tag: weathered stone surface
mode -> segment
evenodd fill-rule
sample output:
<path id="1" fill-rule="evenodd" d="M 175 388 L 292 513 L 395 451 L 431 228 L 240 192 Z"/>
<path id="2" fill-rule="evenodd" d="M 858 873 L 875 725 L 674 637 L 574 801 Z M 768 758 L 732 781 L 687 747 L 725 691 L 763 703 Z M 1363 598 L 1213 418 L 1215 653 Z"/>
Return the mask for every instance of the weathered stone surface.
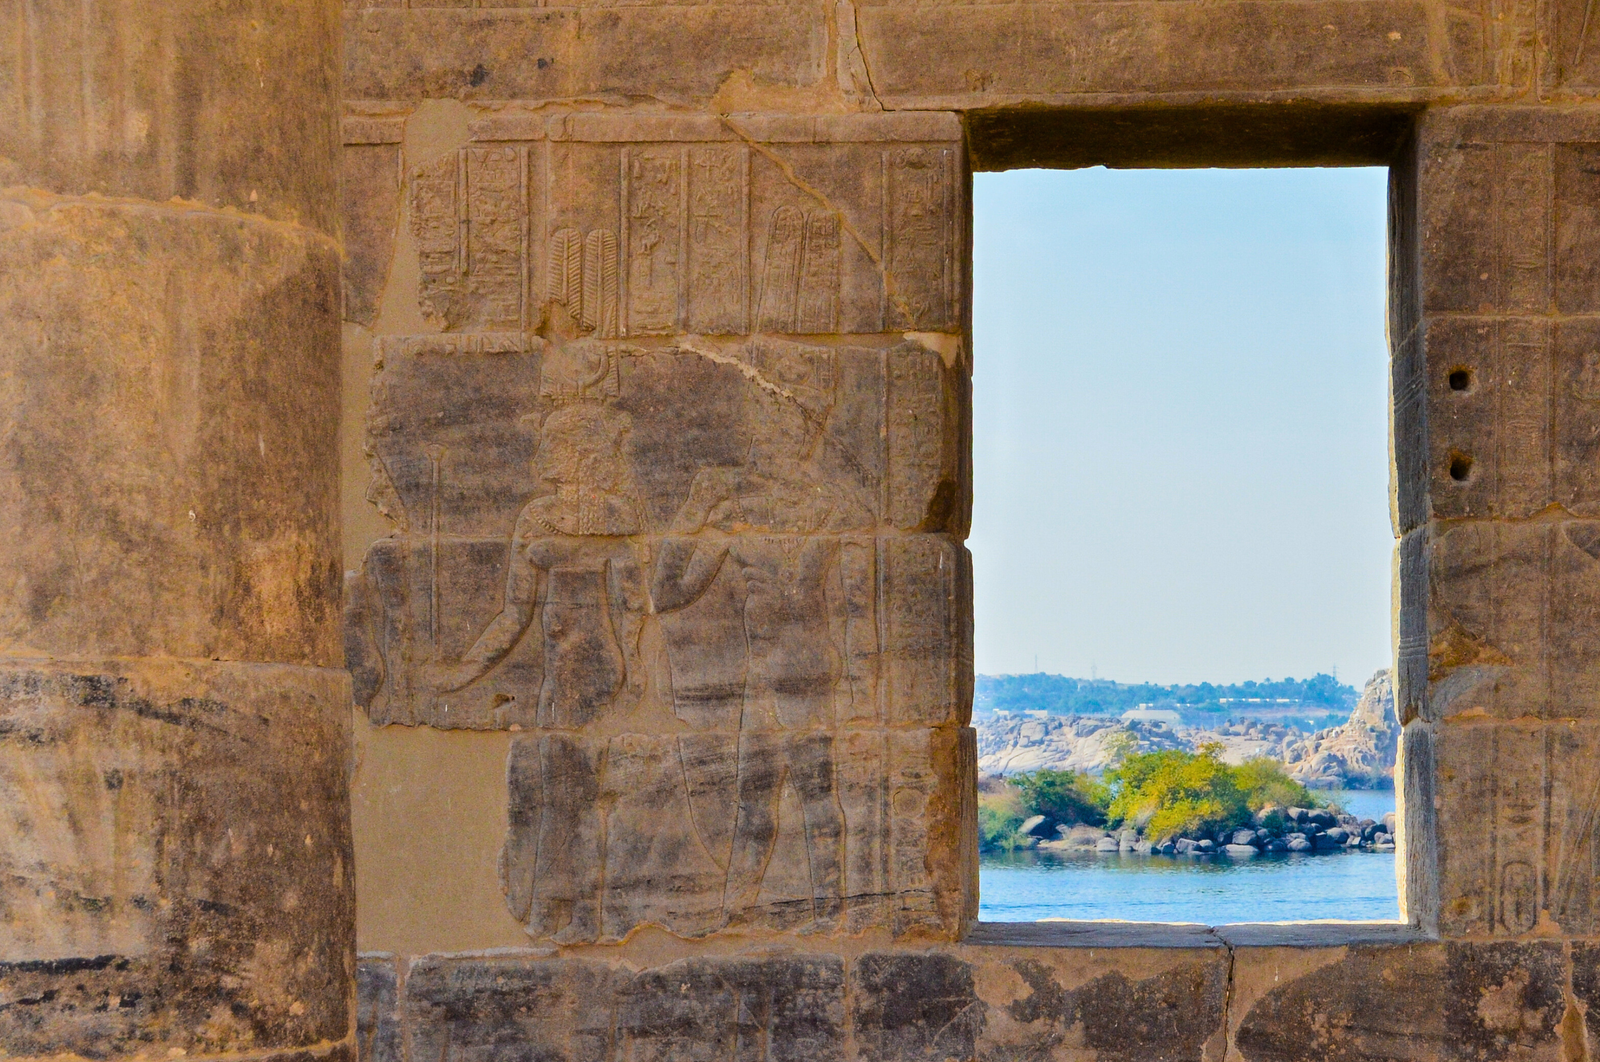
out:
<path id="1" fill-rule="evenodd" d="M 353 880 L 350 863 L 346 768 L 348 679 L 340 672 L 271 665 L 216 664 L 170 660 L 69 665 L 12 661 L 0 667 L 0 869 L 8 886 L 0 909 L 0 1043 L 15 1056 L 75 1053 L 92 1057 L 174 1049 L 206 1054 L 321 1045 L 344 1040 L 349 1024 L 347 987 L 353 971 Z"/>
<path id="2" fill-rule="evenodd" d="M 405 100 L 456 96 L 484 100 L 651 99 L 678 104 L 707 103 L 729 79 L 746 79 L 764 85 L 805 88 L 822 81 L 827 55 L 822 4 L 672 5 L 669 15 L 653 5 L 536 7 L 507 4 L 494 9 L 472 10 L 463 5 L 434 4 L 401 11 L 381 5 L 350 5 L 346 15 L 345 95 L 351 99 Z"/>
<path id="3" fill-rule="evenodd" d="M 1590 719 L 1600 701 L 1600 646 L 1592 635 L 1600 616 L 1600 525 L 1593 521 L 1543 520 L 1535 522 L 1471 521 L 1410 532 L 1400 543 L 1403 669 L 1398 697 L 1406 717 L 1436 720 L 1464 717 Z M 1426 672 L 1417 650 L 1426 645 Z"/>
<path id="4" fill-rule="evenodd" d="M 85 6 L 72 0 L 8 0 L 0 9 L 0 24 L 11 44 L 0 52 L 0 187 L 31 186 L 70 196 L 93 193 L 161 202 L 176 198 L 302 224 L 332 235 L 338 229 L 336 148 L 339 113 L 339 0 L 243 0 L 225 5 L 181 5 L 162 0 L 130 0 Z"/>
<path id="5" fill-rule="evenodd" d="M 357 996 L 357 1023 L 356 1032 L 357 1062 L 403 1062 L 403 1049 L 397 963 L 393 955 L 359 955 L 356 972 Z"/>
<path id="6" fill-rule="evenodd" d="M 402 118 L 396 117 L 355 117 L 346 118 L 343 127 L 344 138 L 342 182 L 345 256 L 344 275 L 344 314 L 346 321 L 371 326 L 390 267 L 400 214 Z"/>
<path id="7" fill-rule="evenodd" d="M 1600 735 L 1593 724 L 1520 722 L 1513 723 L 1441 724 L 1433 728 L 1431 746 L 1437 801 L 1437 850 L 1441 932 L 1450 937 L 1465 935 L 1517 936 L 1548 929 L 1579 937 L 1593 932 L 1600 910 L 1595 874 L 1600 778 L 1596 756 Z"/>
<path id="8" fill-rule="evenodd" d="M 329 665 L 340 663 L 336 434 L 338 410 L 338 261 L 332 244 L 303 230 L 237 216 L 19 194 L 0 203 L 0 344 L 6 351 L 0 417 L 11 427 L 0 446 L 0 635 L 10 650 L 75 656 L 152 654 Z"/>
<path id="9" fill-rule="evenodd" d="M 557 733 L 516 738 L 508 767 L 510 825 L 501 866 L 509 905 L 531 934 L 565 943 L 623 939 L 640 925 L 653 924 L 685 937 L 698 937 L 732 925 L 835 932 L 881 925 L 898 933 L 958 936 L 972 916 L 973 822 L 968 793 L 976 764 L 970 730 L 851 731 L 840 733 L 751 729 L 744 732 L 665 736 L 627 734 L 599 742 Z"/>
<path id="10" fill-rule="evenodd" d="M 634 973 L 594 961 L 505 958 L 478 960 L 427 959 L 414 964 L 407 979 L 404 1004 L 411 1058 L 480 1057 L 552 1057 L 578 1062 L 598 1062 L 619 1057 L 654 1060 L 689 1057 L 839 1062 L 845 1057 L 845 962 L 834 956 L 816 955 L 773 958 L 693 958 Z"/>
<path id="11" fill-rule="evenodd" d="M 746 711 L 779 717 L 767 725 L 937 725 L 964 721 L 970 701 L 969 563 L 965 551 L 943 536 L 882 532 L 941 528 L 954 519 L 961 478 L 960 375 L 920 344 L 841 349 L 758 339 L 722 347 L 650 349 L 575 339 L 554 348 L 538 338 L 473 336 L 384 341 L 368 437 L 378 500 L 404 531 L 374 546 L 350 600 L 346 652 L 374 721 L 470 728 L 619 726 L 634 710 L 701 729 L 735 728 Z"/>
<path id="12" fill-rule="evenodd" d="M 1201 1060 L 1220 1047 L 1229 973 L 1229 953 L 1221 947 L 1168 949 L 1114 946 L 1107 951 L 965 948 L 959 956 L 971 964 L 978 997 L 984 1005 L 976 1057 L 1002 1059 L 1091 1057 L 1115 1060 Z"/>
<path id="13" fill-rule="evenodd" d="M 1424 98 L 1454 85 L 1502 85 L 1525 89 L 1532 81 L 1531 38 L 1516 38 L 1501 56 L 1489 34 L 1512 36 L 1505 25 L 1490 27 L 1480 15 L 1420 2 L 1362 3 L 1328 0 L 1270 7 L 1252 4 L 1142 3 L 1107 6 L 1067 2 L 907 4 L 891 2 L 860 4 L 855 22 L 876 95 L 888 106 L 969 111 L 1008 106 L 1215 96 L 1219 94 L 1378 95 L 1391 99 Z M 1531 13 L 1518 10 L 1517 26 L 1531 26 Z"/>
<path id="14" fill-rule="evenodd" d="M 506 111 L 476 120 L 469 144 L 436 157 L 407 160 L 407 218 L 419 262 L 423 313 L 447 331 L 539 329 L 549 335 L 587 335 L 600 339 L 667 335 L 822 334 L 960 330 L 964 189 L 958 125 L 944 116 L 896 115 L 803 119 L 579 113 L 557 116 Z"/>

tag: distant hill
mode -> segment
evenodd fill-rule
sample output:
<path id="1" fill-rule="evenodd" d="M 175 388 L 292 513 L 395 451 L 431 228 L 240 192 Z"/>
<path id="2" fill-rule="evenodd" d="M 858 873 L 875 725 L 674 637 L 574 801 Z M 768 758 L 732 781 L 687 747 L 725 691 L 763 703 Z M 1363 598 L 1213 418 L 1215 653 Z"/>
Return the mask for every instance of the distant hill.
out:
<path id="1" fill-rule="evenodd" d="M 978 711 L 1043 711 L 1064 715 L 1119 715 L 1143 703 L 1178 711 L 1188 722 L 1196 716 L 1255 716 L 1306 713 L 1348 715 L 1358 699 L 1358 690 L 1323 673 L 1306 680 L 1290 678 L 1233 684 L 1127 684 L 1104 680 L 1088 680 L 1040 673 L 1028 675 L 979 675 L 976 680 L 974 708 Z"/>

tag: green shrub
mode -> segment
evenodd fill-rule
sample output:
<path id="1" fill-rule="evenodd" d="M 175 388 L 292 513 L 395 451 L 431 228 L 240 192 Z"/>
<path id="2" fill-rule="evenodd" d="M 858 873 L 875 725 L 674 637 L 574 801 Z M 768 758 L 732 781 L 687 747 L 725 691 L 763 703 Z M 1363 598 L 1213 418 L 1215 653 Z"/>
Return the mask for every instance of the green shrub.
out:
<path id="1" fill-rule="evenodd" d="M 1025 810 L 1017 793 L 1009 788 L 998 794 L 980 793 L 978 800 L 978 816 L 980 851 L 985 852 L 1009 851 L 1032 846 L 1034 838 L 1019 833 L 1018 828 L 1030 813 Z"/>
<path id="2" fill-rule="evenodd" d="M 1029 814 L 1042 814 L 1055 825 L 1101 825 L 1105 823 L 1111 797 L 1109 786 L 1086 773 L 1051 769 L 1040 770 L 1017 775 L 1008 780 L 1020 795 L 1022 805 Z"/>
<path id="3" fill-rule="evenodd" d="M 1111 818 L 1127 825 L 1142 826 L 1145 838 L 1158 843 L 1175 837 L 1205 835 L 1224 827 L 1241 826 L 1251 819 L 1245 793 L 1239 788 L 1234 769 L 1220 761 L 1221 745 L 1207 744 L 1195 753 L 1172 750 L 1130 754 L 1119 766 L 1107 772 L 1106 778 L 1114 795 L 1109 810 Z"/>
<path id="4" fill-rule="evenodd" d="M 1245 795 L 1247 804 L 1251 811 L 1258 811 L 1269 804 L 1284 808 L 1293 806 L 1310 808 L 1320 806 L 1317 797 L 1303 785 L 1289 776 L 1282 762 L 1264 758 L 1255 758 L 1233 769 L 1237 786 Z"/>

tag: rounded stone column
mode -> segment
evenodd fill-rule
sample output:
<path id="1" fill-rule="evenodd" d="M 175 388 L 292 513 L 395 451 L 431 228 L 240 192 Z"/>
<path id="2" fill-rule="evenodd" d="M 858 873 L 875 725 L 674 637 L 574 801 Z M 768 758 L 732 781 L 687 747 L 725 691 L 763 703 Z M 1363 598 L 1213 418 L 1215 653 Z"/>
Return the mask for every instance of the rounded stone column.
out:
<path id="1" fill-rule="evenodd" d="M 337 471 L 339 257 L 335 214 L 340 0 L 0 0 L 0 1053 L 7 1056 L 341 1058 L 352 1055 L 353 905 L 346 771 L 350 696 L 340 648 Z"/>

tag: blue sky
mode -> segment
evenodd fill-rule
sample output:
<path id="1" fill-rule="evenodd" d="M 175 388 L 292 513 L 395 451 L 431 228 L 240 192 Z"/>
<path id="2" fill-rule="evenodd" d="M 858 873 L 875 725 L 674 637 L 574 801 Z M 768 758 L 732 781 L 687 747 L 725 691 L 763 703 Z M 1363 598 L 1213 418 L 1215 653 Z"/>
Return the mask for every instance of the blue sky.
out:
<path id="1" fill-rule="evenodd" d="M 1116 171 L 1093 169 L 975 175 L 974 386 L 976 663 L 979 673 L 1048 672 L 1131 681 L 1235 681 L 1330 671 L 1357 684 L 1388 662 L 1391 534 L 1388 512 L 1387 391 L 1384 303 L 1386 174 L 1382 169 Z"/>

